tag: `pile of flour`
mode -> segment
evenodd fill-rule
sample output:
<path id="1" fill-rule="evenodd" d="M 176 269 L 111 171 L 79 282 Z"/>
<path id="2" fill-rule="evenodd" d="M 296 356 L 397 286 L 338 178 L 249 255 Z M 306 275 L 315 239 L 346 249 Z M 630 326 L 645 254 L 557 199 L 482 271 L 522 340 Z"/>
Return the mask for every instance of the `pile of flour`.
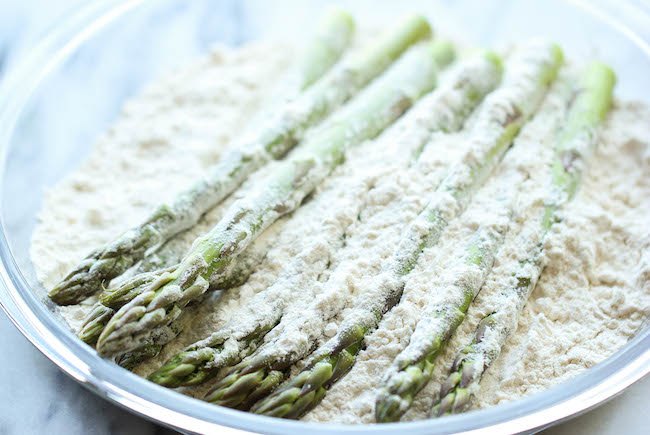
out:
<path id="1" fill-rule="evenodd" d="M 603 130 L 598 150 L 591 162 L 578 196 L 564 211 L 564 220 L 554 227 L 546 243 L 545 271 L 522 313 L 517 331 L 483 379 L 476 407 L 484 407 L 519 398 L 555 385 L 602 361 L 622 346 L 634 333 L 650 310 L 650 230 L 643 223 L 650 210 L 650 109 L 638 103 L 617 103 Z M 94 247 L 101 245 L 144 218 L 153 207 L 188 186 L 208 166 L 216 162 L 231 140 L 278 103 L 277 78 L 286 74 L 295 47 L 285 43 L 261 42 L 238 48 L 216 47 L 201 60 L 156 82 L 127 104 L 113 128 L 98 140 L 84 164 L 48 193 L 33 238 L 32 257 L 43 286 L 49 289 Z M 210 334 L 243 313 L 251 299 L 280 279 L 297 284 L 280 294 L 287 302 L 280 324 L 265 337 L 267 343 L 277 337 L 327 285 L 338 288 L 332 303 L 345 309 L 324 324 L 319 344 L 335 334 L 339 323 L 393 251 L 404 229 L 423 207 L 450 165 L 462 154 L 466 132 L 436 135 L 417 160 L 413 159 L 413 145 L 425 130 L 417 105 L 376 140 L 365 142 L 349 152 L 347 159 L 297 211 L 273 224 L 250 248 L 266 253 L 247 282 L 238 288 L 215 293 L 186 312 L 181 335 L 165 347 L 159 356 L 135 368 L 138 374 L 147 375 L 180 349 Z M 469 240 L 499 186 L 498 175 L 514 167 L 531 174 L 522 197 L 525 213 L 535 213 L 550 169 L 545 164 L 553 137 L 547 126 L 562 118 L 561 90 L 553 88 L 537 117 L 521 132 L 517 146 L 509 152 L 494 177 L 479 192 L 467 212 L 449 226 L 436 249 L 426 249 L 409 278 L 401 303 L 387 313 L 376 331 L 369 335 L 352 371 L 333 386 L 321 404 L 303 419 L 310 421 L 364 423 L 374 421 L 375 388 L 398 353 L 406 347 L 421 313 L 442 283 L 446 265 Z M 516 257 L 517 248 L 509 235 L 491 273 L 465 319 L 438 359 L 432 383 L 419 395 L 404 421 L 425 418 L 457 351 L 470 341 L 478 321 L 489 312 L 496 289 L 505 278 L 502 273 Z M 177 236 L 162 249 L 173 259 L 182 257 L 196 237 L 208 231 L 233 201 L 244 195 L 277 166 L 273 163 L 252 176 L 235 194 L 209 212 L 196 227 Z M 59 309 L 72 329 L 76 331 L 95 297 L 79 305 Z M 524 213 L 511 224 L 510 235 L 523 228 L 528 218 Z M 212 382 L 182 392 L 201 398 Z M 525 152 L 524 145 L 540 147 L 537 153 Z"/>

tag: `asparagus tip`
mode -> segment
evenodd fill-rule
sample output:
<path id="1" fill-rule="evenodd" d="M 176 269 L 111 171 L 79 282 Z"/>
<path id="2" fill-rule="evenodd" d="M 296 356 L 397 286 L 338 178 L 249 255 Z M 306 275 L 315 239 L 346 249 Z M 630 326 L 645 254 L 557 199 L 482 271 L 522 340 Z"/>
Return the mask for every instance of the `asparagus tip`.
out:
<path id="1" fill-rule="evenodd" d="M 403 21 L 410 27 L 417 29 L 421 37 L 424 39 L 431 37 L 433 33 L 433 31 L 429 22 L 423 15 L 414 13 L 413 14 L 409 14 L 404 17 Z"/>
<path id="2" fill-rule="evenodd" d="M 348 28 L 349 32 L 355 29 L 355 21 L 352 15 L 347 11 L 341 8 L 335 6 L 331 6 L 327 9 L 325 21 L 332 22 L 334 21 L 344 25 Z"/>
<path id="3" fill-rule="evenodd" d="M 496 52 L 492 51 L 488 51 L 484 54 L 486 59 L 497 67 L 499 71 L 499 73 L 503 73 L 504 67 L 503 68 L 503 63 L 500 57 Z"/>
<path id="4" fill-rule="evenodd" d="M 448 40 L 444 40 L 436 39 L 431 45 L 431 51 L 436 64 L 441 65 L 447 65 L 454 61 L 456 56 L 456 52 L 453 44 Z"/>

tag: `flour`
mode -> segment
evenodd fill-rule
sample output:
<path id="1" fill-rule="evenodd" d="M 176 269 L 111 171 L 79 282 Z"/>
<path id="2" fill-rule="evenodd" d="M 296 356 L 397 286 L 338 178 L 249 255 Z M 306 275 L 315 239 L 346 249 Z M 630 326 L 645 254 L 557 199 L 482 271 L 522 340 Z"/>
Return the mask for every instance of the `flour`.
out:
<path id="1" fill-rule="evenodd" d="M 134 370 L 145 377 L 181 349 L 227 326 L 235 331 L 255 316 L 278 323 L 264 339 L 283 350 L 282 334 L 313 300 L 321 299 L 319 317 L 314 318 L 317 345 L 334 336 L 358 296 L 372 284 L 407 226 L 420 212 L 451 164 L 461 156 L 468 140 L 466 132 L 436 134 L 417 160 L 413 158 L 428 127 L 422 120 L 424 99 L 377 139 L 360 144 L 297 211 L 273 224 L 248 250 L 259 253 L 252 275 L 243 286 L 211 294 L 181 317 L 181 334 L 158 355 Z M 482 381 L 476 407 L 485 407 L 533 394 L 572 377 L 608 357 L 629 340 L 650 310 L 650 230 L 644 224 L 650 211 L 650 109 L 638 103 L 617 103 L 607 122 L 577 198 L 564 209 L 562 222 L 554 227 L 545 244 L 544 271 L 519 320 L 518 329 Z M 261 42 L 234 49 L 219 46 L 197 62 L 156 82 L 127 104 L 113 128 L 98 140 L 84 164 L 48 193 L 33 238 L 32 255 L 40 281 L 49 289 L 91 250 L 140 221 L 155 206 L 188 186 L 206 167 L 218 161 L 230 141 L 249 127 L 248 121 L 269 112 L 277 98 L 274 79 L 287 73 L 294 47 L 284 43 Z M 436 299 L 430 290 L 443 287 L 448 263 L 470 240 L 500 183 L 497 177 L 490 178 L 461 217 L 451 222 L 436 248 L 426 249 L 408 279 L 401 302 L 385 315 L 377 330 L 369 335 L 352 371 L 332 387 L 321 404 L 303 419 L 310 421 L 365 423 L 374 421 L 375 388 L 392 362 L 407 345 L 423 310 Z M 472 337 L 478 321 L 491 311 L 495 292 L 520 248 L 512 242 L 538 208 L 549 169 L 545 163 L 554 137 L 552 127 L 563 119 L 563 90 L 557 84 L 535 119 L 522 130 L 516 147 L 506 155 L 495 176 L 513 168 L 530 177 L 520 186 L 523 215 L 515 217 L 492 271 L 466 317 L 437 360 L 432 382 L 425 388 L 403 420 L 425 419 L 455 355 Z M 279 165 L 273 162 L 250 178 L 236 193 L 205 215 L 197 226 L 175 237 L 161 249 L 158 261 L 165 264 L 177 262 L 196 237 L 207 232 L 233 202 L 241 198 Z M 72 329 L 76 331 L 95 298 L 60 310 Z M 202 386 L 180 389 L 185 394 L 200 397 L 213 385 L 209 382 Z"/>

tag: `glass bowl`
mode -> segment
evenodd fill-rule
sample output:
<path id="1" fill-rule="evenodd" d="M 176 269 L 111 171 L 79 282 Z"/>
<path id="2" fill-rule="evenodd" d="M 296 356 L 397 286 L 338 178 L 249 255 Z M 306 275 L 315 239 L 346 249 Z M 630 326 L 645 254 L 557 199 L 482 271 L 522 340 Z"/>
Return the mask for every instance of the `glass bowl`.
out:
<path id="1" fill-rule="evenodd" d="M 57 25 L 7 77 L 0 92 L 0 184 L 1 205 L 0 254 L 0 300 L 5 311 L 25 336 L 63 371 L 99 395 L 148 418 L 184 431 L 200 433 L 224 433 L 224 427 L 267 433 L 391 432 L 396 430 L 430 434 L 455 432 L 496 433 L 532 432 L 585 411 L 605 401 L 650 372 L 650 330 L 644 327 L 617 353 L 574 379 L 531 397 L 471 413 L 441 419 L 378 425 L 343 425 L 306 423 L 259 416 L 203 403 L 150 383 L 100 358 L 60 322 L 35 275 L 29 254 L 30 240 L 45 189 L 55 184 L 65 173 L 75 168 L 89 151 L 89 146 L 115 119 L 124 100 L 132 96 L 150 80 L 200 55 L 217 41 L 237 45 L 266 36 L 297 36 L 306 33 L 325 6 L 325 2 L 315 1 L 163 0 L 110 1 L 91 2 Z M 617 96 L 650 101 L 650 49 L 646 42 L 649 19 L 643 10 L 625 3 L 611 4 L 553 0 L 543 2 L 485 1 L 363 1 L 343 5 L 364 23 L 385 22 L 408 9 L 426 14 L 439 32 L 478 45 L 496 47 L 531 36 L 544 35 L 560 43 L 569 57 L 598 57 L 614 67 L 618 75 Z"/>

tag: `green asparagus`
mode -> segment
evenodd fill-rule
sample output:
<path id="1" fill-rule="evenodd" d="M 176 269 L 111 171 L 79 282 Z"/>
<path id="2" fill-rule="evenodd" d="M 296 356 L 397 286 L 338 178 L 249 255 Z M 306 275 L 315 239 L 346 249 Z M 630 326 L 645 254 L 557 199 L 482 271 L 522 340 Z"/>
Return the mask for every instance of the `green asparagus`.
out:
<path id="1" fill-rule="evenodd" d="M 411 45 L 431 33 L 427 21 L 417 15 L 407 18 L 370 49 L 336 67 L 321 80 L 282 107 L 263 127 L 260 131 L 244 138 L 243 143 L 230 149 L 218 164 L 212 167 L 207 175 L 178 196 L 170 205 L 162 204 L 139 226 L 128 231 L 106 246 L 93 252 L 57 285 L 48 295 L 57 304 L 68 304 L 75 303 L 100 290 L 103 283 L 120 275 L 175 234 L 196 224 L 201 215 L 217 204 L 246 180 L 249 175 L 273 159 L 280 159 L 301 140 L 307 128 L 317 123 L 349 99 L 374 78 L 380 74 Z M 325 22 L 326 28 L 320 33 L 339 32 L 341 27 L 352 28 L 333 24 L 341 21 L 347 22 L 351 19 L 344 14 L 337 14 Z M 323 74 L 330 64 L 320 67 Z M 312 68 L 319 69 L 315 63 Z"/>
<path id="2" fill-rule="evenodd" d="M 267 398 L 256 403 L 251 410 L 252 412 L 269 416 L 297 419 L 309 410 L 323 398 L 328 387 L 337 381 L 349 371 L 354 363 L 356 355 L 360 349 L 361 343 L 357 343 L 343 350 L 335 355 L 331 355 L 319 361 L 307 370 L 301 372 L 287 385 Z M 269 385 L 273 379 L 270 375 L 263 380 Z M 271 372 L 278 378 L 277 372 Z M 213 402 L 210 396 L 207 400 Z"/>
<path id="3" fill-rule="evenodd" d="M 170 272 L 165 267 L 155 272 L 146 270 L 134 276 L 117 287 L 106 289 L 99 295 L 99 300 L 92 308 L 84 320 L 82 327 L 78 334 L 79 338 L 88 344 L 94 344 L 105 327 L 117 310 L 132 300 L 141 293 L 146 286 L 154 281 L 164 272 Z M 243 284 L 251 274 L 255 265 L 262 261 L 266 253 L 266 245 L 255 250 L 256 246 L 251 246 L 236 259 L 222 274 L 212 277 L 209 281 L 211 289 L 229 289 Z M 163 266 L 170 266 L 182 260 L 179 255 L 166 255 Z M 151 266 L 156 263 L 149 263 L 146 265 Z"/>
<path id="4" fill-rule="evenodd" d="M 347 12 L 334 8 L 327 11 L 314 36 L 307 46 L 298 66 L 295 79 L 296 83 L 290 86 L 295 90 L 304 90 L 320 79 L 326 71 L 330 69 L 340 58 L 350 43 L 355 27 L 354 19 Z"/>
<path id="5" fill-rule="evenodd" d="M 533 234 L 521 233 L 516 242 L 525 246 L 527 254 L 511 271 L 512 283 L 499 291 L 502 296 L 500 305 L 480 322 L 472 342 L 459 352 L 451 368 L 451 372 L 441 387 L 440 398 L 432 408 L 432 416 L 439 416 L 462 412 L 469 409 L 473 398 L 478 391 L 482 376 L 499 356 L 502 348 L 516 329 L 519 316 L 542 271 L 541 258 L 543 251 L 543 239 L 557 219 L 556 210 L 573 198 L 584 168 L 596 144 L 595 130 L 606 116 L 611 105 L 612 93 L 615 82 L 615 75 L 608 67 L 599 63 L 590 65 L 580 83 L 580 87 L 571 106 L 565 128 L 559 136 L 553 163 L 553 171 L 544 209 L 540 216 L 539 226 Z"/>
<path id="6" fill-rule="evenodd" d="M 162 367 L 150 376 L 151 381 L 170 387 L 198 384 L 216 375 L 223 367 L 239 363 L 243 357 L 253 352 L 263 336 L 279 322 L 283 313 L 282 308 L 285 302 L 282 296 L 296 285 L 281 278 L 271 287 L 255 296 L 252 306 L 265 308 L 243 316 L 244 322 L 239 321 L 240 316 L 225 328 L 192 345 L 166 362 Z M 426 121 L 429 133 L 458 130 L 469 113 L 488 92 L 498 85 L 501 75 L 501 64 L 499 58 L 491 52 L 484 56 L 478 57 L 462 62 L 445 83 L 418 103 L 417 120 Z M 360 204 L 351 203 L 344 207 L 354 215 L 358 214 Z M 420 142 L 408 144 L 414 149 L 421 150 L 427 136 L 423 135 Z M 231 347 L 223 346 L 227 339 Z"/>
<path id="7" fill-rule="evenodd" d="M 502 88 L 488 96 L 478 115 L 470 138 L 470 149 L 462 160 L 445 178 L 429 203 L 416 219 L 410 224 L 393 254 L 383 266 L 377 280 L 378 285 L 360 295 L 355 307 L 344 320 L 335 336 L 315 353 L 307 371 L 317 378 L 303 386 L 295 404 L 305 411 L 316 403 L 304 404 L 308 394 L 331 384 L 326 373 L 335 373 L 340 361 L 349 359 L 340 357 L 341 353 L 351 356 L 352 360 L 361 346 L 365 335 L 376 327 L 383 314 L 399 301 L 404 285 L 405 276 L 410 272 L 422 250 L 435 244 L 449 221 L 460 214 L 470 200 L 473 193 L 482 183 L 505 152 L 521 126 L 535 111 L 557 71 L 562 60 L 561 50 L 556 45 L 535 41 L 524 46 L 509 62 Z M 259 371 L 263 373 L 273 370 L 285 370 L 305 354 L 297 351 L 278 360 L 277 349 L 268 346 L 240 364 L 236 369 L 242 376 Z M 268 403 L 281 396 L 286 400 L 294 396 L 285 392 L 293 386 L 287 386 L 262 401 L 256 408 L 258 412 L 276 415 L 277 409 L 268 407 Z M 298 415 L 289 403 L 281 401 L 281 406 L 290 408 L 285 415 Z M 318 366 L 319 372 L 312 372 Z M 345 368 L 353 366 L 346 363 Z M 322 397 L 319 393 L 313 397 Z"/>
<path id="8" fill-rule="evenodd" d="M 471 242 L 465 249 L 462 255 L 463 260 L 458 267 L 448 266 L 452 277 L 451 282 L 440 292 L 433 290 L 434 294 L 446 295 L 442 300 L 434 300 L 428 304 L 422 317 L 419 321 L 407 347 L 398 355 L 391 368 L 380 384 L 375 409 L 376 419 L 379 423 L 397 421 L 410 407 L 416 394 L 424 388 L 431 379 L 435 360 L 442 349 L 453 333 L 463 320 L 472 301 L 478 293 L 491 270 L 496 255 L 502 244 L 509 224 L 511 207 L 516 193 L 515 189 L 521 180 L 520 173 L 515 173 L 505 179 L 505 186 L 494 205 L 485 210 L 485 215 Z"/>
<path id="9" fill-rule="evenodd" d="M 119 356 L 116 360 L 117 364 L 126 369 L 131 370 L 144 361 L 157 355 L 160 351 L 165 343 L 177 336 L 181 330 L 181 319 L 177 319 L 169 325 L 165 327 L 157 329 L 155 333 L 139 347 Z"/>
<path id="10" fill-rule="evenodd" d="M 472 112 L 488 93 L 492 92 L 501 81 L 503 70 L 502 62 L 498 55 L 493 52 L 489 51 L 479 56 L 474 55 L 470 59 L 460 62 L 446 84 L 441 84 L 441 90 L 431 94 L 418 104 L 417 110 L 425 113 L 416 115 L 423 127 L 419 137 L 411 135 L 410 140 L 417 142 L 411 145 L 416 149 L 412 156 L 417 159 L 428 145 L 433 142 L 429 140 L 435 134 L 456 132 L 460 130 L 468 116 Z"/>
<path id="11" fill-rule="evenodd" d="M 101 355 L 110 356 L 127 352 L 148 338 L 154 329 L 168 325 L 179 315 L 186 304 L 202 295 L 208 288 L 207 279 L 214 274 L 221 274 L 238 254 L 242 252 L 256 237 L 278 218 L 296 209 L 302 201 L 343 159 L 347 148 L 363 140 L 375 137 L 410 107 L 415 100 L 434 86 L 437 68 L 451 60 L 453 53 L 449 45 L 426 44 L 410 51 L 379 81 L 350 105 L 342 117 L 324 128 L 287 160 L 280 163 L 274 172 L 260 182 L 259 187 L 253 194 L 238 201 L 227 210 L 222 220 L 205 236 L 198 239 L 184 260 L 171 272 L 163 272 L 159 278 L 148 284 L 146 290 L 118 311 L 108 323 L 97 341 L 97 350 Z"/>

